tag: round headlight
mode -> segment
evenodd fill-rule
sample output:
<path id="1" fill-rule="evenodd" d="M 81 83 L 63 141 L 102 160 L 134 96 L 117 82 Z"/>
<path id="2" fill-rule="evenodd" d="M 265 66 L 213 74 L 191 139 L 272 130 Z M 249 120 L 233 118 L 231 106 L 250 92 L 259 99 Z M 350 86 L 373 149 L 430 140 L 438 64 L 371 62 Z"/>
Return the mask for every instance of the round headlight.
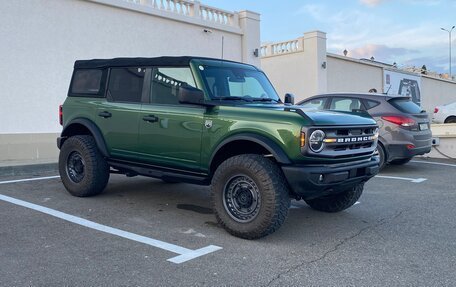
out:
<path id="1" fill-rule="evenodd" d="M 317 153 L 321 151 L 324 147 L 324 143 L 323 141 L 325 137 L 325 133 L 323 131 L 319 130 L 315 130 L 315 131 L 311 133 L 309 140 L 309 146 L 311 150 Z"/>

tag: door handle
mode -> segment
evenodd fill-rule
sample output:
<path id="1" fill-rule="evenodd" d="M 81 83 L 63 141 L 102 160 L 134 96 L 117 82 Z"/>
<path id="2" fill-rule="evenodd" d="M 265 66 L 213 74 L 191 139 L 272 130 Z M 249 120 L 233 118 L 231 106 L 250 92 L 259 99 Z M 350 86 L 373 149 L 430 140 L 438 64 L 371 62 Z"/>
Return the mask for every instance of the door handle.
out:
<path id="1" fill-rule="evenodd" d="M 143 119 L 145 121 L 153 123 L 154 122 L 158 122 L 159 118 L 153 115 L 148 115 L 150 116 L 144 116 Z"/>
<path id="2" fill-rule="evenodd" d="M 107 111 L 102 111 L 104 112 L 101 112 L 97 115 L 104 118 L 108 118 L 112 117 L 112 114 L 111 113 Z"/>

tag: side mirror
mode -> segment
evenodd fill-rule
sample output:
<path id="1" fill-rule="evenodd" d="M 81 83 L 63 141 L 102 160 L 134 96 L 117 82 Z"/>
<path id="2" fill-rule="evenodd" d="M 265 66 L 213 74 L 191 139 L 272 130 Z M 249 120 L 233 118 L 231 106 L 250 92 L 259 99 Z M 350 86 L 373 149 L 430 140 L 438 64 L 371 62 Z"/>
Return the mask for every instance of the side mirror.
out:
<path id="1" fill-rule="evenodd" d="M 190 104 L 201 105 L 205 105 L 205 102 L 204 93 L 202 90 L 195 88 L 191 86 L 180 86 L 178 92 L 178 99 L 180 103 Z"/>
<path id="2" fill-rule="evenodd" d="M 289 93 L 286 93 L 285 96 L 284 100 L 284 104 L 289 105 L 294 105 L 294 95 Z"/>

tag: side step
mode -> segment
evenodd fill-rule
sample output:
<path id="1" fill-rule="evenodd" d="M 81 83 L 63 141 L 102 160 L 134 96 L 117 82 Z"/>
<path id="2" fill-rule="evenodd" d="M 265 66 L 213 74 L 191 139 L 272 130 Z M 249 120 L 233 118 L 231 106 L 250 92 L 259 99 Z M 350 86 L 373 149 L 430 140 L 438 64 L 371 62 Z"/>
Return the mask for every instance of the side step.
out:
<path id="1" fill-rule="evenodd" d="M 120 171 L 110 171 L 113 173 L 118 173 L 125 174 L 131 177 L 131 176 L 140 175 L 155 178 L 171 181 L 188 183 L 202 185 L 210 185 L 210 179 L 207 174 L 203 174 L 195 173 L 179 170 L 171 169 L 167 169 L 162 167 L 158 167 L 150 165 L 127 162 L 127 161 L 108 160 L 108 165 Z"/>

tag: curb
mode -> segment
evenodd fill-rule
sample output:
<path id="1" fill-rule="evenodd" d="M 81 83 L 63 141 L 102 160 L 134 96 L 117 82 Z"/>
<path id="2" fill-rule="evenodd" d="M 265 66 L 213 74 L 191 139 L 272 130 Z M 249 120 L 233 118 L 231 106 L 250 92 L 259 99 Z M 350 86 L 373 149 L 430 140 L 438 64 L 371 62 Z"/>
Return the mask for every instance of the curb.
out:
<path id="1" fill-rule="evenodd" d="M 10 166 L 0 167 L 0 176 L 9 176 L 28 175 L 40 173 L 45 172 L 53 172 L 58 173 L 58 164 L 56 163 L 48 163 L 44 164 L 38 164 L 26 165 Z"/>

